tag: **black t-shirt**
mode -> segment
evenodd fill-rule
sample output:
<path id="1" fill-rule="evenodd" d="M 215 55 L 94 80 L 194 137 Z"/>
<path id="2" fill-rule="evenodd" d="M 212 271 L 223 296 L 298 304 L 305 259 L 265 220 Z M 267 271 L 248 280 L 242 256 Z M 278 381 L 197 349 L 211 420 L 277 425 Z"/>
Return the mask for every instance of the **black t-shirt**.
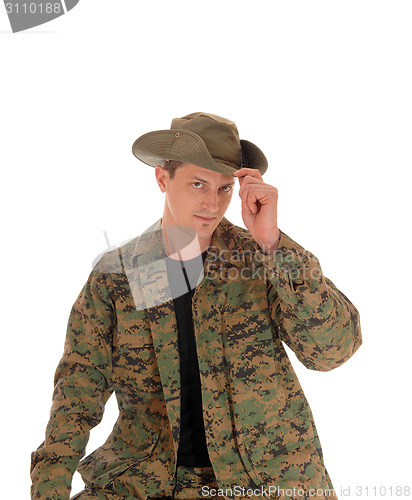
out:
<path id="1" fill-rule="evenodd" d="M 180 360 L 181 388 L 181 424 L 180 437 L 177 460 L 177 465 L 193 466 L 198 467 L 211 466 L 207 448 L 202 410 L 201 386 L 192 314 L 192 297 L 207 254 L 207 249 L 202 254 L 202 261 L 200 255 L 190 260 L 182 261 L 166 258 L 169 283 L 174 302 L 178 332 L 178 340 Z"/>

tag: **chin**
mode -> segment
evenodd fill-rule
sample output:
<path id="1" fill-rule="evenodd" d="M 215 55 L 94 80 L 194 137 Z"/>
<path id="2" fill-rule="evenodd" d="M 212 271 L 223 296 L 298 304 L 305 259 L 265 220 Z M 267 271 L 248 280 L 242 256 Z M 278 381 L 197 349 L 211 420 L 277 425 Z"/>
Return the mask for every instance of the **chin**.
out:
<path id="1" fill-rule="evenodd" d="M 217 225 L 216 223 L 206 225 L 205 227 L 201 222 L 196 225 L 196 226 L 195 230 L 199 237 L 204 237 L 202 238 L 208 237 L 212 235 Z"/>

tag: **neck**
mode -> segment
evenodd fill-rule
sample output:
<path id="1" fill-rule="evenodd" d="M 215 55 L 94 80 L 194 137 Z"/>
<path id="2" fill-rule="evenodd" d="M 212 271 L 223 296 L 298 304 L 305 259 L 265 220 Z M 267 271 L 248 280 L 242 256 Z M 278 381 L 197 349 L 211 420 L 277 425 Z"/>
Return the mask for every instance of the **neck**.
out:
<path id="1" fill-rule="evenodd" d="M 180 229 L 175 231 L 173 229 L 168 231 L 167 229 L 176 227 L 178 226 L 173 226 L 165 225 L 163 217 L 161 222 L 162 226 L 162 232 L 163 242 L 167 255 L 171 258 L 177 260 L 187 260 L 192 259 L 201 254 L 211 245 L 211 238 L 199 238 L 195 232 L 189 234 L 184 232 Z"/>

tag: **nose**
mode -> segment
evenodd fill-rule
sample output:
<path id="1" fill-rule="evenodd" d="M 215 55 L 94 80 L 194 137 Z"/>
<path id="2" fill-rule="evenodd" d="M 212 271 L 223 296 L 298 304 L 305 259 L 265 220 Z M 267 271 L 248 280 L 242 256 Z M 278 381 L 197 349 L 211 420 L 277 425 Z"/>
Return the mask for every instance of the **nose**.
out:
<path id="1" fill-rule="evenodd" d="M 202 201 L 202 209 L 203 209 L 210 215 L 216 215 L 218 211 L 218 193 L 211 189 L 209 189 L 207 193 L 206 192 Z"/>

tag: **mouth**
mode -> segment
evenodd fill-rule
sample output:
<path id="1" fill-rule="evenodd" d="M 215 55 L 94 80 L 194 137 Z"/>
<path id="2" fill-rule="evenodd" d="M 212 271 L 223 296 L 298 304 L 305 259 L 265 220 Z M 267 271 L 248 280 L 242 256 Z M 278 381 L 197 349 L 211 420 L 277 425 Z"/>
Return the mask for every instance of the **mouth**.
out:
<path id="1" fill-rule="evenodd" d="M 216 217 L 204 217 L 196 215 L 194 216 L 196 217 L 203 222 L 211 222 L 216 219 L 214 218 Z"/>

